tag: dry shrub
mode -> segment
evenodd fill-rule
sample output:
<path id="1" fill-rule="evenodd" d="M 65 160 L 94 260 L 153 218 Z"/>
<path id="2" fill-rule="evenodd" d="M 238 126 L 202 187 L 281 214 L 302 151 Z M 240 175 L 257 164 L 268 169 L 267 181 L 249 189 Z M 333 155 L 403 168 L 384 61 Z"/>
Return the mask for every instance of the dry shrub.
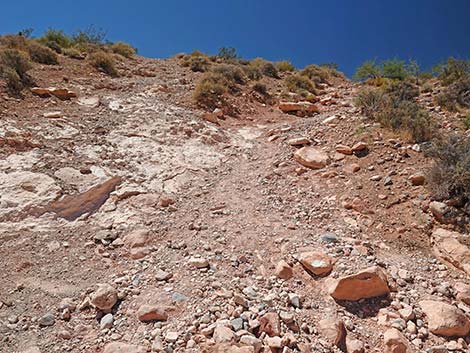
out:
<path id="1" fill-rule="evenodd" d="M 137 50 L 129 44 L 121 41 L 118 41 L 118 42 L 111 44 L 110 47 L 113 52 L 127 58 L 131 58 L 136 54 Z"/>
<path id="2" fill-rule="evenodd" d="M 32 61 L 42 64 L 49 65 L 55 65 L 59 64 L 57 54 L 53 50 L 33 40 L 29 40 L 28 47 L 28 51 L 30 55 Z"/>
<path id="3" fill-rule="evenodd" d="M 192 71 L 197 72 L 205 72 L 209 69 L 211 65 L 211 61 L 207 55 L 196 50 L 191 53 L 183 56 L 182 58 L 181 65 L 185 67 L 189 67 Z"/>
<path id="4" fill-rule="evenodd" d="M 315 65 L 312 64 L 305 67 L 300 73 L 302 75 L 307 77 L 316 85 L 317 85 L 321 83 L 328 83 L 328 78 L 329 80 L 330 74 L 328 68 Z"/>
<path id="5" fill-rule="evenodd" d="M 75 59 L 83 59 L 84 57 L 80 51 L 77 49 L 72 47 L 70 48 L 66 48 L 62 50 L 62 53 L 66 56 Z"/>
<path id="6" fill-rule="evenodd" d="M 205 108 L 213 109 L 220 105 L 224 103 L 223 95 L 230 90 L 230 83 L 225 76 L 219 73 L 211 72 L 205 73 L 196 86 L 193 96 L 193 98 L 198 105 Z"/>
<path id="7" fill-rule="evenodd" d="M 0 49 L 0 77 L 6 81 L 8 90 L 12 93 L 17 94 L 22 90 L 24 86 L 30 85 L 32 82 L 31 77 L 27 73 L 32 67 L 31 63 L 26 53 L 15 49 Z"/>
<path id="8" fill-rule="evenodd" d="M 436 98 L 436 103 L 446 109 L 450 111 L 457 111 L 460 109 L 470 109 L 470 75 L 466 75 L 445 88 L 444 92 L 440 93 Z"/>
<path id="9" fill-rule="evenodd" d="M 116 77 L 119 75 L 115 66 L 115 61 L 112 55 L 103 51 L 97 51 L 97 52 L 90 54 L 88 57 L 90 64 L 99 70 L 111 76 Z"/>
<path id="10" fill-rule="evenodd" d="M 285 84 L 288 90 L 291 92 L 300 94 L 305 97 L 310 93 L 316 95 L 317 93 L 314 85 L 308 77 L 296 74 L 297 75 L 292 75 L 285 78 Z"/>
<path id="11" fill-rule="evenodd" d="M 463 207 L 470 207 L 470 137 L 462 135 L 454 135 L 434 141 L 426 152 L 427 155 L 433 158 L 434 162 L 429 172 L 428 179 L 428 187 L 433 197 L 437 199 L 457 199 Z"/>
<path id="12" fill-rule="evenodd" d="M 291 62 L 284 60 L 276 63 L 276 67 L 279 72 L 290 72 L 295 71 L 295 67 L 293 66 Z"/>
<path id="13" fill-rule="evenodd" d="M 211 71 L 222 75 L 229 81 L 235 82 L 235 83 L 239 84 L 243 84 L 245 83 L 245 79 L 243 70 L 239 67 L 235 65 L 227 64 L 223 64 L 212 68 Z"/>

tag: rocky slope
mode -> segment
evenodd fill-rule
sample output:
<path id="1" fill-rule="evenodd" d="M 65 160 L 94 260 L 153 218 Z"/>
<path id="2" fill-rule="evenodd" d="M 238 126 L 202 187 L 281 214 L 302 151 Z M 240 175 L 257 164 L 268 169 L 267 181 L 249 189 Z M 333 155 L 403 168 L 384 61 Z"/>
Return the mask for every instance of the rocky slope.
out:
<path id="1" fill-rule="evenodd" d="M 424 187 L 427 161 L 418 145 L 410 145 L 362 117 L 352 101 L 356 87 L 345 80 L 325 87 L 313 116 L 300 117 L 283 113 L 276 102 L 271 105 L 257 101 L 248 89 L 234 99 L 241 113 L 236 117 L 208 114 L 195 108 L 190 97 L 199 75 L 181 67 L 176 59 L 158 60 L 138 58 L 120 63 L 121 77 L 112 79 L 90 70 L 82 61 L 62 58 L 60 67 L 36 66 L 33 73 L 39 86 L 67 89 L 59 92 L 28 92 L 22 101 L 3 94 L 0 98 L 0 178 L 0 250 L 2 269 L 0 276 L 0 352 L 103 352 L 107 353 L 168 352 L 421 352 L 468 352 L 470 324 L 470 254 L 462 233 L 452 232 L 452 207 L 430 200 Z M 441 116 L 424 94 L 421 99 L 437 116 Z M 274 80 L 267 82 L 272 92 L 280 85 Z"/>

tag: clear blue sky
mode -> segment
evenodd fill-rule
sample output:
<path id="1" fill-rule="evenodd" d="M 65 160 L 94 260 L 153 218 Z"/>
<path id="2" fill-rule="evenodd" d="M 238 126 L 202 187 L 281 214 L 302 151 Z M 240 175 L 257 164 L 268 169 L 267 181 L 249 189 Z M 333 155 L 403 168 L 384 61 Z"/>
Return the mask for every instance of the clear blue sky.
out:
<path id="1" fill-rule="evenodd" d="M 422 67 L 429 67 L 449 56 L 470 58 L 470 0 L 292 0 L 288 1 L 268 0 L 235 0 L 231 1 L 215 0 L 132 0 L 82 0 L 78 1 L 23 0 L 2 2 L 0 14 L 0 33 L 16 32 L 23 28 L 31 27 L 35 29 L 34 35 L 39 35 L 49 27 L 60 28 L 70 32 L 93 24 L 108 31 L 108 39 L 128 41 L 138 48 L 140 54 L 150 57 L 167 57 L 179 52 L 188 52 L 196 48 L 214 54 L 221 46 L 234 46 L 243 57 L 250 58 L 260 56 L 272 60 L 289 59 L 298 67 L 311 63 L 337 62 L 341 70 L 350 75 L 363 60 L 374 58 L 381 59 L 397 57 L 404 59 L 416 58 Z"/>

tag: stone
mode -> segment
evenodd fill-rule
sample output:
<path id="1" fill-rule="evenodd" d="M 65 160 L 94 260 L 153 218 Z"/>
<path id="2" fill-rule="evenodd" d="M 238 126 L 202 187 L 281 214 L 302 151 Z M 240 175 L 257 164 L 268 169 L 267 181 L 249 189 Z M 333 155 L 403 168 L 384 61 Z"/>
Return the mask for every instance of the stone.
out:
<path id="1" fill-rule="evenodd" d="M 318 321 L 318 329 L 321 334 L 326 338 L 329 343 L 341 349 L 345 346 L 346 330 L 343 321 L 336 318 L 326 318 Z"/>
<path id="2" fill-rule="evenodd" d="M 189 260 L 189 264 L 194 267 L 198 269 L 206 268 L 209 267 L 209 263 L 207 259 L 199 257 L 191 257 Z"/>
<path id="3" fill-rule="evenodd" d="M 445 203 L 436 201 L 432 201 L 429 205 L 429 209 L 433 215 L 438 221 L 442 223 L 446 223 L 446 215 L 449 211 L 449 208 Z"/>
<path id="4" fill-rule="evenodd" d="M 114 320 L 114 318 L 112 314 L 110 313 L 108 313 L 101 318 L 100 323 L 100 328 L 103 329 L 109 329 L 113 326 Z"/>
<path id="5" fill-rule="evenodd" d="M 298 137 L 299 138 L 294 138 L 287 141 L 288 144 L 292 146 L 299 146 L 306 145 L 310 144 L 310 140 L 308 138 Z"/>
<path id="6" fill-rule="evenodd" d="M 143 247 L 147 244 L 149 236 L 149 231 L 146 229 L 138 229 L 129 233 L 124 236 L 123 241 L 125 246 L 131 249 L 134 248 Z"/>
<path id="7" fill-rule="evenodd" d="M 278 314 L 273 312 L 270 312 L 265 314 L 259 318 L 259 333 L 265 332 L 268 336 L 272 337 L 276 336 L 280 336 L 281 332 L 281 328 L 280 321 Z"/>
<path id="8" fill-rule="evenodd" d="M 352 150 L 354 152 L 363 151 L 368 149 L 368 147 L 367 143 L 361 141 L 353 145 Z"/>
<path id="9" fill-rule="evenodd" d="M 91 97 L 81 97 L 77 99 L 78 104 L 84 106 L 92 108 L 95 108 L 99 106 L 100 104 L 100 98 L 97 96 L 93 96 Z"/>
<path id="10" fill-rule="evenodd" d="M 266 338 L 266 342 L 269 348 L 271 348 L 271 350 L 276 350 L 282 348 L 282 341 L 281 337 L 277 336 L 273 336 L 275 337 L 268 337 Z"/>
<path id="11" fill-rule="evenodd" d="M 462 337 L 467 335 L 470 331 L 470 321 L 460 309 L 444 302 L 433 300 L 424 300 L 419 302 L 419 304 L 427 318 L 429 331 L 439 336 L 452 337 Z"/>
<path id="12" fill-rule="evenodd" d="M 276 276 L 281 279 L 287 280 L 293 277 L 293 269 L 286 261 L 282 260 L 276 265 L 275 272 Z"/>
<path id="13" fill-rule="evenodd" d="M 332 259 L 328 255 L 318 252 L 306 252 L 301 254 L 299 260 L 302 266 L 309 272 L 315 275 L 319 276 L 323 276 L 329 274 L 332 270 L 333 266 L 332 263 Z"/>
<path id="14" fill-rule="evenodd" d="M 364 343 L 360 340 L 347 337 L 346 338 L 346 352 L 349 353 L 364 353 L 365 348 L 364 347 Z"/>
<path id="15" fill-rule="evenodd" d="M 43 114 L 44 118 L 52 119 L 57 118 L 62 118 L 64 116 L 62 112 L 58 111 L 55 111 L 51 112 L 47 112 Z"/>
<path id="16" fill-rule="evenodd" d="M 334 299 L 339 300 L 357 301 L 358 300 L 388 295 L 390 291 L 385 273 L 377 266 L 374 266 L 361 271 L 355 274 L 335 279 L 329 281 L 328 288 L 329 293 Z"/>
<path id="17" fill-rule="evenodd" d="M 454 285 L 454 288 L 456 292 L 456 299 L 468 305 L 470 305 L 470 285 L 463 283 L 459 282 Z"/>
<path id="18" fill-rule="evenodd" d="M 215 114 L 210 112 L 206 112 L 201 115 L 201 118 L 215 124 L 219 124 L 218 120 L 218 116 Z"/>
<path id="19" fill-rule="evenodd" d="M 319 111 L 316 105 L 313 104 L 309 102 L 280 102 L 279 105 L 279 109 L 284 112 L 287 113 L 295 113 L 299 112 L 308 113 L 315 113 Z"/>
<path id="20" fill-rule="evenodd" d="M 408 179 L 412 185 L 416 186 L 423 185 L 425 181 L 425 175 L 422 173 L 416 173 L 411 175 L 410 175 Z"/>
<path id="21" fill-rule="evenodd" d="M 391 328 L 384 333 L 384 353 L 404 353 L 411 352 L 408 341 L 404 335 L 398 330 L 394 328 Z"/>
<path id="22" fill-rule="evenodd" d="M 95 292 L 91 295 L 90 300 L 91 304 L 100 310 L 107 311 L 111 309 L 116 303 L 118 299 L 117 290 L 109 284 L 101 284 Z"/>
<path id="23" fill-rule="evenodd" d="M 172 278 L 173 274 L 162 270 L 158 270 L 156 274 L 155 275 L 156 280 L 159 281 L 167 281 Z"/>
<path id="24" fill-rule="evenodd" d="M 294 153 L 294 160 L 306 167 L 314 169 L 320 169 L 325 167 L 329 163 L 329 158 L 327 154 L 323 151 L 314 147 L 302 147 Z"/>
<path id="25" fill-rule="evenodd" d="M 239 341 L 241 345 L 252 346 L 254 349 L 254 353 L 257 353 L 261 351 L 262 345 L 262 341 L 259 339 L 253 336 L 249 335 L 243 335 L 240 339 L 240 341 Z"/>
<path id="26" fill-rule="evenodd" d="M 168 319 L 168 315 L 165 308 L 162 307 L 158 305 L 149 304 L 145 304 L 140 306 L 136 313 L 136 315 L 139 320 L 143 322 L 156 321 L 165 321 Z"/>
<path id="27" fill-rule="evenodd" d="M 179 336 L 178 332 L 172 331 L 168 331 L 165 336 L 165 341 L 168 342 L 173 343 L 177 341 Z"/>
<path id="28" fill-rule="evenodd" d="M 449 264 L 460 270 L 464 271 L 468 274 L 470 274 L 470 249 L 458 240 L 463 237 L 460 233 L 451 231 L 441 228 L 436 228 L 432 234 L 434 245 L 433 249 L 437 257 L 447 265 Z"/>
<path id="29" fill-rule="evenodd" d="M 147 353 L 147 351 L 146 347 L 142 346 L 134 345 L 121 342 L 114 342 L 107 344 L 104 348 L 103 353 Z"/>
<path id="30" fill-rule="evenodd" d="M 337 152 L 346 155 L 352 155 L 353 151 L 352 150 L 349 146 L 341 145 L 337 145 L 335 149 L 336 151 Z"/>
<path id="31" fill-rule="evenodd" d="M 214 331 L 213 336 L 214 341 L 217 343 L 228 343 L 234 341 L 235 336 L 234 335 L 233 331 L 229 328 L 224 326 L 217 326 Z"/>
<path id="32" fill-rule="evenodd" d="M 344 171 L 349 174 L 352 174 L 358 172 L 360 169 L 360 165 L 356 163 L 351 163 L 344 166 Z"/>
<path id="33" fill-rule="evenodd" d="M 40 327 L 44 327 L 53 326 L 55 323 L 55 318 L 53 314 L 51 313 L 46 313 L 46 314 L 39 318 L 38 323 Z"/>

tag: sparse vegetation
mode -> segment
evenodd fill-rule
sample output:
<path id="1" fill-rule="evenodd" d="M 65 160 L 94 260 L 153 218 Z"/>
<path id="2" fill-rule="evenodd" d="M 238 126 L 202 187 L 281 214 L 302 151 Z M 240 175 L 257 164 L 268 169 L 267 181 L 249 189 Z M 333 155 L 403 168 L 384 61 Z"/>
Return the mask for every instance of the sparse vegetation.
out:
<path id="1" fill-rule="evenodd" d="M 30 60 L 26 54 L 16 49 L 4 49 L 0 51 L 0 76 L 4 79 L 7 84 L 7 89 L 14 94 L 18 94 L 25 86 L 30 85 L 32 80 L 27 73 L 32 67 Z"/>
<path id="2" fill-rule="evenodd" d="M 285 84 L 288 90 L 291 92 L 300 94 L 305 97 L 310 93 L 316 95 L 317 93 L 314 85 L 308 77 L 298 74 L 293 75 L 289 76 L 285 79 Z"/>
<path id="3" fill-rule="evenodd" d="M 115 77 L 119 75 L 115 66 L 115 61 L 111 54 L 107 53 L 103 51 L 98 51 L 89 55 L 88 59 L 91 65 L 103 72 L 109 75 Z"/>
<path id="4" fill-rule="evenodd" d="M 202 53 L 196 50 L 191 53 L 183 56 L 181 65 L 185 67 L 189 67 L 192 71 L 197 72 L 205 72 L 209 69 L 211 65 L 211 61 L 209 59 L 208 55 Z"/>
<path id="5" fill-rule="evenodd" d="M 393 80 L 404 80 L 409 75 L 407 69 L 406 63 L 403 61 L 399 60 L 395 58 L 396 59 L 387 60 L 382 63 L 382 69 L 381 67 L 382 76 Z"/>
<path id="6" fill-rule="evenodd" d="M 239 58 L 238 54 L 236 53 L 236 49 L 232 47 L 223 47 L 219 49 L 217 56 L 217 57 L 225 61 L 234 61 Z"/>
<path id="7" fill-rule="evenodd" d="M 302 75 L 307 77 L 316 85 L 323 83 L 327 83 L 328 79 L 330 75 L 329 73 L 329 69 L 325 67 L 322 67 L 312 64 L 307 66 L 299 73 Z"/>
<path id="8" fill-rule="evenodd" d="M 87 44 L 100 45 L 105 44 L 106 32 L 102 29 L 96 27 L 92 25 L 85 29 L 76 31 L 71 37 L 72 41 L 75 45 L 83 44 Z"/>
<path id="9" fill-rule="evenodd" d="M 223 103 L 224 98 L 222 96 L 229 91 L 230 82 L 221 74 L 213 72 L 206 72 L 203 76 L 197 85 L 194 92 L 193 97 L 195 101 L 199 106 L 210 109 L 213 109 L 219 105 L 219 103 Z"/>
<path id="10" fill-rule="evenodd" d="M 361 81 L 376 80 L 382 78 L 393 80 L 403 80 L 411 76 L 417 80 L 418 78 L 420 69 L 417 61 L 410 59 L 408 63 L 399 59 L 395 58 L 396 59 L 386 60 L 379 64 L 377 64 L 375 60 L 371 60 L 365 61 L 362 65 L 358 67 L 353 77 L 354 80 Z"/>
<path id="11" fill-rule="evenodd" d="M 234 82 L 238 84 L 244 84 L 245 82 L 244 74 L 242 70 L 238 66 L 230 64 L 221 64 L 211 69 L 211 71 L 220 74 L 225 77 L 228 81 Z"/>
<path id="12" fill-rule="evenodd" d="M 461 79 L 470 74 L 470 60 L 457 59 L 452 57 L 449 57 L 446 62 L 435 66 L 433 70 L 444 85 L 449 85 Z"/>
<path id="13" fill-rule="evenodd" d="M 262 83 L 258 82 L 253 85 L 253 90 L 263 95 L 267 95 L 268 94 L 268 90 L 266 85 Z"/>
<path id="14" fill-rule="evenodd" d="M 136 49 L 129 44 L 121 41 L 119 41 L 110 45 L 111 50 L 115 53 L 127 58 L 131 58 L 137 53 Z"/>
<path id="15" fill-rule="evenodd" d="M 293 66 L 291 62 L 284 60 L 276 63 L 276 67 L 279 72 L 290 72 L 295 71 L 295 67 Z"/>
<path id="16" fill-rule="evenodd" d="M 82 54 L 78 49 L 72 47 L 70 48 L 64 48 L 62 51 L 63 55 L 67 56 L 74 59 L 83 59 L 83 55 Z"/>
<path id="17" fill-rule="evenodd" d="M 365 61 L 362 65 L 358 67 L 353 77 L 354 80 L 359 81 L 364 81 L 381 77 L 381 70 L 380 66 L 376 64 L 377 63 L 373 60 L 368 60 L 370 61 Z"/>
<path id="18" fill-rule="evenodd" d="M 273 63 L 262 58 L 256 58 L 251 61 L 250 65 L 251 65 L 259 70 L 263 75 L 274 78 L 279 78 L 278 70 L 277 69 Z"/>
<path id="19" fill-rule="evenodd" d="M 367 117 L 371 117 L 385 105 L 385 94 L 382 90 L 366 86 L 361 89 L 358 93 L 355 98 L 355 104 L 362 109 L 362 113 Z"/>
<path id="20" fill-rule="evenodd" d="M 436 97 L 436 103 L 446 109 L 450 111 L 456 111 L 460 109 L 470 109 L 470 74 L 463 76 L 452 84 L 445 88 L 445 90 Z"/>
<path id="21" fill-rule="evenodd" d="M 58 58 L 56 53 L 51 49 L 39 43 L 34 40 L 29 40 L 28 47 L 28 51 L 30 55 L 32 61 L 43 64 L 50 65 L 58 65 Z"/>
<path id="22" fill-rule="evenodd" d="M 453 135 L 446 138 L 442 138 L 433 142 L 426 153 L 434 159 L 434 163 L 429 172 L 429 181 L 428 185 L 431 193 L 436 199 L 454 199 L 458 200 L 461 206 L 469 206 L 470 200 L 470 137 L 461 135 Z"/>

